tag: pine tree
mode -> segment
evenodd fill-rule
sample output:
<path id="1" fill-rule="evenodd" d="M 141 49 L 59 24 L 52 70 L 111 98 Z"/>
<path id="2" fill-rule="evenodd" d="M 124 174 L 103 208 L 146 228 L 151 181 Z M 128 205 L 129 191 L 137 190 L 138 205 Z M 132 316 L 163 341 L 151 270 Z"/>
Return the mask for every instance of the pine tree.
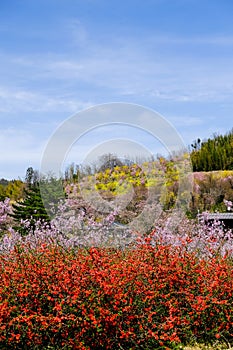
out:
<path id="1" fill-rule="evenodd" d="M 14 228 L 18 231 L 23 235 L 26 235 L 30 231 L 34 232 L 36 226 L 36 222 L 40 220 L 48 223 L 50 222 L 50 218 L 45 208 L 44 207 L 40 191 L 39 185 L 38 184 L 31 186 L 25 190 L 25 199 L 22 201 L 17 201 L 16 204 L 13 204 L 13 214 L 10 215 L 15 219 L 16 224 Z M 29 221 L 28 228 L 21 222 L 25 220 Z"/>

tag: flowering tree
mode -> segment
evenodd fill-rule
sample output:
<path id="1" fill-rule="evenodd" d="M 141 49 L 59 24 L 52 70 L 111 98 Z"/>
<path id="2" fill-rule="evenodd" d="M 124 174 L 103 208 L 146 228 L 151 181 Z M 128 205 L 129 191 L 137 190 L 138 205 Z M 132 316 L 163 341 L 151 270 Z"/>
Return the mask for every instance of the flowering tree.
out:
<path id="1" fill-rule="evenodd" d="M 40 192 L 39 186 L 34 186 L 29 189 L 24 191 L 26 195 L 24 201 L 19 201 L 15 204 L 12 205 L 13 211 L 11 215 L 14 219 L 16 223 L 15 229 L 19 231 L 22 235 L 26 235 L 28 233 L 28 229 L 34 230 L 37 221 L 42 220 L 46 222 L 51 221 L 44 207 Z M 25 228 L 25 226 L 23 223 L 26 219 L 28 223 L 28 227 Z"/>
<path id="2" fill-rule="evenodd" d="M 226 205 L 228 211 L 231 211 L 232 209 L 233 204 L 232 201 L 226 200 L 224 200 L 224 204 Z"/>
<path id="3" fill-rule="evenodd" d="M 7 230 L 12 222 L 12 220 L 9 215 L 11 214 L 12 210 L 10 203 L 10 199 L 8 198 L 4 199 L 6 200 L 0 202 L 0 235 L 2 236 Z"/>

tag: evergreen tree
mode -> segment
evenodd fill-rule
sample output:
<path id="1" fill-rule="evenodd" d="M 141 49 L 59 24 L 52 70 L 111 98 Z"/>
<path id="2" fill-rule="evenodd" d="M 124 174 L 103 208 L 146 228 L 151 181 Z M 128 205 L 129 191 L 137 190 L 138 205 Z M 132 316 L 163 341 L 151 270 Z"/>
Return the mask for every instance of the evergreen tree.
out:
<path id="1" fill-rule="evenodd" d="M 13 217 L 16 224 L 14 228 L 18 231 L 23 235 L 25 235 L 30 231 L 34 232 L 36 227 L 36 222 L 40 221 L 45 222 L 49 224 L 53 215 L 57 208 L 61 200 L 65 198 L 65 194 L 63 188 L 62 180 L 56 178 L 52 176 L 43 176 L 39 177 L 39 173 L 31 167 L 29 167 L 26 172 L 25 181 L 24 187 L 25 186 L 23 198 L 12 205 L 13 209 L 13 213 L 10 215 Z M 26 219 L 27 221 L 27 225 L 23 224 Z"/>
<path id="2" fill-rule="evenodd" d="M 28 189 L 25 189 L 25 199 L 22 201 L 18 201 L 12 205 L 13 209 L 13 213 L 10 215 L 15 219 L 16 224 L 14 228 L 18 231 L 23 235 L 25 235 L 31 230 L 34 232 L 36 226 L 36 222 L 39 220 L 49 223 L 50 221 L 49 215 L 48 215 L 46 210 L 45 210 L 41 196 L 39 185 L 30 186 Z M 27 220 L 28 222 L 27 229 L 22 221 L 24 221 Z"/>
<path id="3" fill-rule="evenodd" d="M 191 146 L 192 150 L 190 155 L 193 167 L 193 170 L 197 172 L 200 171 L 226 170 L 233 170 L 233 129 L 232 131 L 223 136 L 224 135 L 219 135 L 215 134 L 212 139 L 209 139 L 202 142 L 201 143 L 199 138 L 198 140 L 193 142 Z"/>

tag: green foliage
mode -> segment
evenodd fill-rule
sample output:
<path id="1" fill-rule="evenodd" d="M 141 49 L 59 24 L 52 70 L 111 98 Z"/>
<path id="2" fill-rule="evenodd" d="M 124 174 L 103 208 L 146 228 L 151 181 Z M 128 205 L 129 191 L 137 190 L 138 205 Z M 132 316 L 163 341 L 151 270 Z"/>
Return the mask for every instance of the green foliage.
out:
<path id="1" fill-rule="evenodd" d="M 40 189 L 40 193 L 43 204 L 46 209 L 46 210 L 50 217 L 54 215 L 61 200 L 64 200 L 66 196 L 63 186 L 64 184 L 62 180 L 51 175 L 49 176 L 45 176 L 43 177 L 41 176 L 39 184 Z"/>
<path id="2" fill-rule="evenodd" d="M 15 229 L 19 231 L 22 235 L 26 235 L 30 230 L 34 233 L 36 226 L 36 222 L 40 221 L 49 223 L 52 215 L 52 210 L 56 211 L 56 209 L 60 200 L 65 198 L 62 181 L 52 176 L 39 176 L 39 172 L 31 167 L 29 167 L 26 172 L 25 179 L 25 183 L 17 181 L 10 182 L 7 186 L 5 193 L 7 193 L 9 198 L 17 200 L 16 203 L 12 203 L 13 212 L 11 215 L 15 222 Z"/>
<path id="3" fill-rule="evenodd" d="M 25 189 L 25 197 L 23 201 L 18 201 L 12 205 L 13 209 L 13 213 L 11 215 L 16 223 L 15 229 L 17 230 L 23 235 L 27 234 L 31 230 L 34 232 L 36 225 L 36 221 L 41 220 L 47 222 L 51 221 L 45 209 L 41 196 L 39 185 L 33 185 L 29 189 Z M 24 223 L 27 219 L 27 229 Z"/>
<path id="4" fill-rule="evenodd" d="M 201 143 L 200 138 L 191 145 L 192 151 L 190 155 L 194 171 L 204 171 L 227 170 L 233 170 L 233 128 L 230 132 L 225 135 L 214 135 L 212 139 L 210 138 L 206 140 Z"/>
<path id="5" fill-rule="evenodd" d="M 14 201 L 17 200 L 19 200 L 23 198 L 23 193 L 25 185 L 22 180 L 13 180 L 9 181 L 4 179 L 1 179 L 0 182 L 0 201 L 2 201 L 6 198 L 9 198 Z"/>
<path id="6" fill-rule="evenodd" d="M 31 167 L 29 167 L 26 172 L 25 179 L 25 181 L 28 187 L 29 187 L 38 183 L 39 179 L 39 174 L 37 170 L 35 170 Z"/>

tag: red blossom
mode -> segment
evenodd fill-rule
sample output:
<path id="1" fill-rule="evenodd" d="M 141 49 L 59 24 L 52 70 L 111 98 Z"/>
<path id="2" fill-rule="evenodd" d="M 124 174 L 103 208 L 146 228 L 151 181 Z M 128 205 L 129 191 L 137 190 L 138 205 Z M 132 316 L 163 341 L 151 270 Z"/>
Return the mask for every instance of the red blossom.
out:
<path id="1" fill-rule="evenodd" d="M 171 349 L 181 342 L 186 344 L 192 337 L 214 343 L 221 336 L 230 343 L 233 331 L 233 283 L 232 262 L 230 258 L 218 256 L 206 259 L 184 251 L 163 245 L 151 246 L 149 237 L 143 245 L 125 250 L 96 248 L 73 250 L 65 250 L 56 246 L 43 246 L 34 250 L 15 249 L 9 256 L 0 256 L 1 283 L 0 288 L 0 348 L 10 349 L 54 346 L 54 349 L 70 348 L 82 350 L 113 349 Z"/>

